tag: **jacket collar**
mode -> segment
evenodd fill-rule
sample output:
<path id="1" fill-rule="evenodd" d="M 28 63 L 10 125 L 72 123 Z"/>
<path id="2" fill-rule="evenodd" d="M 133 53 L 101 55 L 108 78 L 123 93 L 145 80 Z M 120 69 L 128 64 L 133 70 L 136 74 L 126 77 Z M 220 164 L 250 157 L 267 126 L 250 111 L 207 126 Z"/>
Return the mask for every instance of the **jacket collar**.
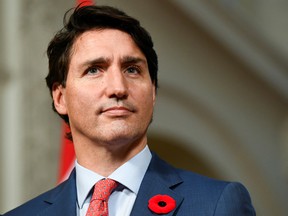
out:
<path id="1" fill-rule="evenodd" d="M 48 195 L 44 200 L 45 203 L 49 204 L 49 206 L 39 213 L 39 216 L 63 215 L 76 216 L 76 185 L 76 175 L 75 168 L 71 173 L 69 178 L 68 179 L 53 190 Z"/>
<path id="2" fill-rule="evenodd" d="M 164 215 L 170 216 L 175 215 L 183 200 L 183 197 L 175 192 L 173 189 L 183 182 L 183 181 L 172 166 L 169 165 L 158 157 L 157 155 L 153 154 L 151 162 L 145 175 L 141 185 L 134 205 L 130 216 L 138 216 L 139 214 L 147 216 L 156 214 L 152 212 L 148 209 L 148 201 L 154 196 L 159 194 L 163 195 L 167 195 L 173 198 L 176 202 L 176 206 L 174 210 Z"/>

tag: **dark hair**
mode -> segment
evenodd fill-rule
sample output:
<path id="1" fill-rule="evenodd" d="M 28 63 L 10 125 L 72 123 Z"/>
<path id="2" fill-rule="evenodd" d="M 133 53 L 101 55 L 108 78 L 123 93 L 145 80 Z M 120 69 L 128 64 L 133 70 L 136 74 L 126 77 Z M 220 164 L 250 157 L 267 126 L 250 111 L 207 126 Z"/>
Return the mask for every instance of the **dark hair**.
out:
<path id="1" fill-rule="evenodd" d="M 53 84 L 57 83 L 65 87 L 71 55 L 71 50 L 76 39 L 84 32 L 94 29 L 116 29 L 128 33 L 145 56 L 147 60 L 150 77 L 157 90 L 158 86 L 158 82 L 157 78 L 158 64 L 157 55 L 153 47 L 153 43 L 150 34 L 142 27 L 140 25 L 139 21 L 129 16 L 118 9 L 108 6 L 87 6 L 79 7 L 75 8 L 68 21 L 67 20 L 67 16 L 71 10 L 67 11 L 64 17 L 64 27 L 58 32 L 56 34 L 49 44 L 47 51 L 49 62 L 49 72 L 46 78 L 46 82 L 51 94 L 52 92 Z M 65 120 L 64 121 L 69 124 L 69 119 L 68 115 L 59 115 Z M 57 112 L 53 103 L 53 110 Z"/>

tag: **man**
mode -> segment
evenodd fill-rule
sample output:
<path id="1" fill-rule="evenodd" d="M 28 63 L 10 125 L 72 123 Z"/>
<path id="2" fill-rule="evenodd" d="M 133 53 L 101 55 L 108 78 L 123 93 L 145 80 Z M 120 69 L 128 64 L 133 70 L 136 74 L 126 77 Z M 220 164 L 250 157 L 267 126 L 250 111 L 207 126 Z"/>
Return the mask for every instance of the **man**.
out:
<path id="1" fill-rule="evenodd" d="M 153 110 L 156 96 L 158 63 L 151 38 L 135 19 L 112 7 L 88 6 L 75 9 L 69 20 L 61 31 L 57 33 L 50 43 L 47 51 L 49 60 L 49 73 L 46 80 L 53 98 L 53 107 L 62 118 L 69 124 L 71 131 L 70 137 L 73 141 L 77 158 L 76 165 L 68 180 L 51 190 L 39 196 L 4 215 L 11 216 L 17 215 L 26 216 L 40 215 L 44 216 L 109 215 L 126 216 L 130 215 L 139 216 L 157 215 L 198 216 L 232 216 L 255 215 L 248 192 L 241 184 L 219 181 L 185 171 L 174 168 L 151 153 L 147 145 L 147 129 L 152 120 Z M 106 197 L 99 201 L 98 194 Z"/>

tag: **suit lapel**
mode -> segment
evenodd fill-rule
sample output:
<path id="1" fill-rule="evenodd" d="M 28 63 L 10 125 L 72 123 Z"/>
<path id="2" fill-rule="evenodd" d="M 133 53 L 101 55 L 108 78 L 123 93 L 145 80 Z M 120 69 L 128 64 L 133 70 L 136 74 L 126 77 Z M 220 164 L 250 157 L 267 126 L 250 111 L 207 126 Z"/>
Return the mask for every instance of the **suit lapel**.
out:
<path id="1" fill-rule="evenodd" d="M 76 202 L 77 198 L 76 187 L 76 182 L 75 178 L 76 178 L 75 170 L 74 169 L 68 180 L 61 185 L 56 188 L 56 189 L 52 190 L 50 194 L 47 199 L 43 201 L 50 205 L 40 213 L 39 212 L 39 216 L 62 216 L 67 215 L 72 216 L 76 216 Z"/>
<path id="2" fill-rule="evenodd" d="M 182 180 L 175 171 L 175 169 L 163 161 L 153 154 L 153 157 L 142 182 L 130 216 L 146 215 L 145 216 L 153 215 L 157 215 L 150 211 L 148 207 L 148 201 L 154 196 L 159 194 L 163 195 L 167 195 L 171 197 L 176 201 L 176 208 L 167 214 L 163 214 L 169 216 L 176 215 L 179 208 L 184 198 L 171 189 L 182 183 Z"/>

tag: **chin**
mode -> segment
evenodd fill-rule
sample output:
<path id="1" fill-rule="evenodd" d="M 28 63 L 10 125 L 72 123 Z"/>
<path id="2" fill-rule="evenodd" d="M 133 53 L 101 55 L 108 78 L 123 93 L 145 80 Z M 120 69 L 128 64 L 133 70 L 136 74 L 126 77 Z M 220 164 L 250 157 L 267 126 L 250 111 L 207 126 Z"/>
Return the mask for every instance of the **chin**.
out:
<path id="1" fill-rule="evenodd" d="M 126 130 L 127 131 L 122 131 L 120 134 L 120 131 L 115 131 L 109 136 L 106 137 L 107 144 L 108 143 L 114 145 L 128 145 L 136 142 L 141 140 L 144 137 L 145 133 L 145 132 L 140 133 L 142 132 L 135 133 L 135 131 L 134 131 L 130 133 Z"/>
<path id="2" fill-rule="evenodd" d="M 98 134 L 94 136 L 94 138 L 101 142 L 102 141 L 103 143 L 123 145 L 131 143 L 140 142 L 143 137 L 145 137 L 148 126 L 148 124 L 146 128 L 143 124 L 129 124 L 121 122 L 114 122 L 112 123 L 103 125 L 103 126 L 96 131 L 94 132 Z"/>

